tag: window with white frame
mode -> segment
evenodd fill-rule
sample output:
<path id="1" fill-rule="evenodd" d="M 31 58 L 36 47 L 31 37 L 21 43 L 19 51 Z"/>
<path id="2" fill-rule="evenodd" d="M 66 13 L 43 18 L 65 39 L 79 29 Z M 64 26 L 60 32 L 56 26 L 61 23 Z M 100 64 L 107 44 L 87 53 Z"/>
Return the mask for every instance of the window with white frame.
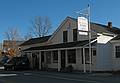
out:
<path id="1" fill-rule="evenodd" d="M 92 49 L 92 55 L 95 56 L 96 56 L 96 49 Z"/>
<path id="2" fill-rule="evenodd" d="M 68 62 L 69 63 L 76 63 L 76 49 L 69 49 L 71 50 L 67 50 Z"/>
<path id="3" fill-rule="evenodd" d="M 77 29 L 73 29 L 73 41 L 77 41 Z"/>
<path id="4" fill-rule="evenodd" d="M 85 48 L 85 64 L 90 64 L 89 48 Z M 81 54 L 82 54 L 82 64 L 83 64 L 83 49 L 81 49 Z M 94 54 L 94 56 L 96 56 L 96 50 L 93 51 L 91 57 L 92 57 L 92 55 Z M 92 61 L 92 58 L 91 58 L 91 61 Z M 94 53 L 93 53 L 94 52 Z"/>
<path id="5" fill-rule="evenodd" d="M 63 31 L 63 41 L 65 44 L 68 40 L 68 32 L 67 31 Z"/>
<path id="6" fill-rule="evenodd" d="M 116 58 L 120 58 L 120 46 L 115 46 L 115 56 Z"/>
<path id="7" fill-rule="evenodd" d="M 85 63 L 88 64 L 90 63 L 90 59 L 89 52 L 89 48 L 85 48 Z"/>
<path id="8" fill-rule="evenodd" d="M 46 54 L 46 56 L 47 64 L 51 64 L 51 51 L 47 51 Z"/>
<path id="9" fill-rule="evenodd" d="M 53 63 L 58 63 L 58 51 L 57 50 L 52 52 L 53 58 Z"/>

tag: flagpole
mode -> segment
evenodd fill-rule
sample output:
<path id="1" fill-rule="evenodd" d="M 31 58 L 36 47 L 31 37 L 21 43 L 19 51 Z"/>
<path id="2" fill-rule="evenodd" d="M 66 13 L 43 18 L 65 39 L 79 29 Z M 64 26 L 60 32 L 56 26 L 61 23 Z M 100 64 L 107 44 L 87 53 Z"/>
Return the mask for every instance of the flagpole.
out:
<path id="1" fill-rule="evenodd" d="M 88 35 L 88 43 L 89 43 L 89 73 L 91 73 L 92 72 L 92 56 L 91 56 L 91 28 L 90 28 L 90 5 L 88 4 L 87 13 L 84 14 L 84 13 L 77 12 L 79 13 L 79 15 L 84 15 L 84 17 L 80 17 L 78 18 L 78 30 L 80 35 Z M 83 47 L 83 61 L 84 63 L 83 64 L 84 73 L 86 73 L 86 63 L 85 64 L 86 56 L 85 56 L 85 48 Z M 84 31 L 87 31 L 87 34 Z M 84 24 L 87 24 L 86 26 Z M 83 32 L 81 33 L 82 30 Z M 87 23 L 86 22 L 87 22 Z M 83 24 L 82 24 L 83 23 Z M 83 26 L 82 25 L 83 25 Z"/>
<path id="2" fill-rule="evenodd" d="M 89 71 L 91 74 L 92 70 L 92 62 L 91 49 L 91 33 L 90 20 L 90 5 L 88 3 L 88 31 L 89 43 L 89 61 L 90 59 L 89 64 L 89 69 L 90 67 Z"/>

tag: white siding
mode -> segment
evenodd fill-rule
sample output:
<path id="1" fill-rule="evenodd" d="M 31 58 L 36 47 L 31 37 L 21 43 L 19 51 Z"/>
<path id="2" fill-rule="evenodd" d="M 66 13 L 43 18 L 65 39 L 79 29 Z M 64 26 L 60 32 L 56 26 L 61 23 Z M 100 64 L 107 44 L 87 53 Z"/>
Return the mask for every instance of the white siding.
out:
<path id="1" fill-rule="evenodd" d="M 96 65 L 97 71 L 108 71 L 112 70 L 112 48 L 111 43 L 107 42 L 109 43 L 104 44 L 98 43 L 97 46 L 97 52 Z"/>
<path id="2" fill-rule="evenodd" d="M 60 26 L 58 30 L 59 31 L 56 31 L 53 35 L 53 36 L 49 42 L 53 42 L 51 43 L 54 44 L 63 43 L 63 31 L 68 31 L 68 42 L 73 42 L 73 29 L 77 29 L 77 22 L 74 20 L 67 18 Z M 78 41 L 83 40 L 89 39 L 88 38 L 88 36 L 81 35 L 77 34 L 78 36 L 77 35 L 78 39 L 77 37 Z M 69 24 L 70 22 L 70 27 L 68 30 Z"/>
<path id="3" fill-rule="evenodd" d="M 115 71 L 120 70 L 120 58 L 116 58 L 115 52 L 115 48 L 116 46 L 120 46 L 120 42 L 118 41 L 112 43 L 113 47 L 112 50 L 113 50 L 112 54 L 113 66 L 113 70 Z"/>
<path id="4" fill-rule="evenodd" d="M 99 35 L 101 36 L 97 37 L 97 61 L 96 65 L 97 71 L 111 71 L 112 69 L 112 44 L 109 42 L 113 37 L 105 35 Z"/>

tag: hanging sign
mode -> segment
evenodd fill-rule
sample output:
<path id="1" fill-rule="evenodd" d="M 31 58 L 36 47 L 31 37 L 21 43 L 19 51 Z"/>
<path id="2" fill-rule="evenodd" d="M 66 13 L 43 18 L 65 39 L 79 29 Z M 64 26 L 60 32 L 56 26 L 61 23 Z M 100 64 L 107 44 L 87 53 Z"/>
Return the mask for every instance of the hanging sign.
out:
<path id="1" fill-rule="evenodd" d="M 88 19 L 84 17 L 78 17 L 78 30 L 80 35 L 88 35 Z"/>

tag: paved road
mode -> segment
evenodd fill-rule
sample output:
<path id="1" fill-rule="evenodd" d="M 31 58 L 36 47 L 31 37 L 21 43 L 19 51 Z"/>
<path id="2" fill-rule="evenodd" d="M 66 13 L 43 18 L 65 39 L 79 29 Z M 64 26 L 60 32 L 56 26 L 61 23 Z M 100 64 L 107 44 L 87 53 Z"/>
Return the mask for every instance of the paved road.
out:
<path id="1" fill-rule="evenodd" d="M 115 76 L 117 75 L 105 74 L 82 74 L 78 73 L 80 74 L 70 73 L 61 73 L 55 72 L 35 71 L 6 71 L 0 70 L 0 83 L 120 83 L 120 75 Z"/>

